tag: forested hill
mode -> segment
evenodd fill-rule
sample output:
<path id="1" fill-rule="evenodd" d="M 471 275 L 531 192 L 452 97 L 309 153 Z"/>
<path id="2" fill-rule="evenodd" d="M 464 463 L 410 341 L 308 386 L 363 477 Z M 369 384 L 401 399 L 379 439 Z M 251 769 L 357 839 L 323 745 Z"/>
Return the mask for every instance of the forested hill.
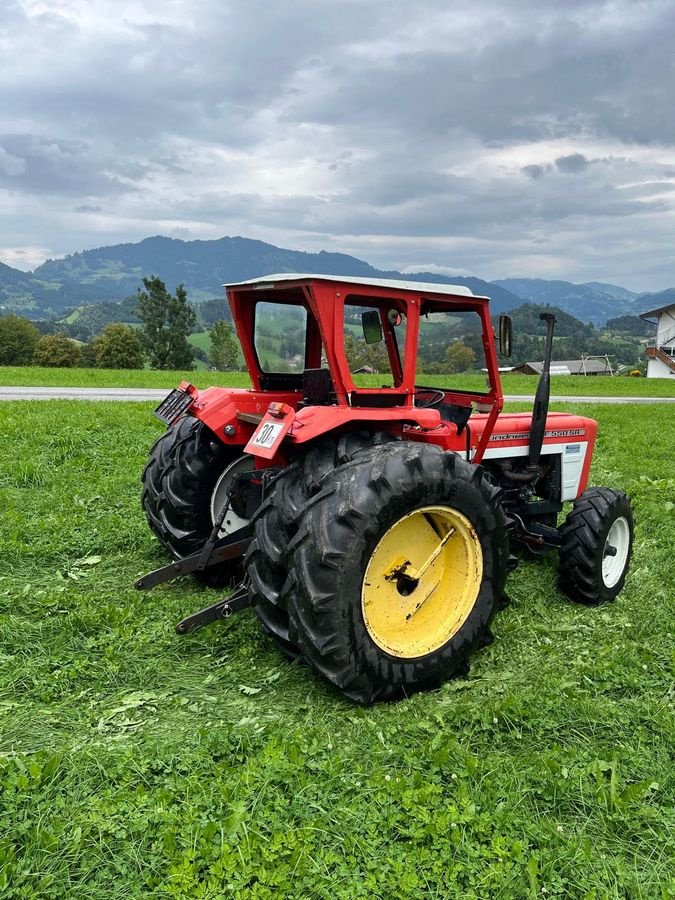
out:
<path id="1" fill-rule="evenodd" d="M 553 358 L 558 360 L 569 359 L 578 359 L 583 355 L 609 355 L 612 365 L 638 366 L 644 355 L 644 338 L 653 333 L 653 328 L 637 317 L 625 316 L 610 319 L 602 328 L 583 322 L 563 310 L 553 306 L 534 304 L 524 304 L 511 312 L 514 334 L 513 357 L 503 364 L 517 365 L 529 361 L 539 361 L 543 358 L 546 323 L 540 319 L 541 312 L 553 312 L 556 317 Z"/>
<path id="2" fill-rule="evenodd" d="M 324 252 L 311 253 L 280 248 L 260 241 L 239 237 L 229 237 L 208 241 L 186 241 L 164 237 L 153 237 L 134 244 L 123 244 L 79 252 L 58 260 L 48 260 L 29 275 L 10 268 L 6 279 L 0 270 L 0 305 L 33 318 L 49 316 L 83 304 L 118 301 L 133 295 L 139 287 L 143 276 L 157 275 L 172 289 L 181 282 L 185 285 L 191 302 L 222 296 L 222 284 L 279 272 L 295 272 L 413 280 L 467 285 L 476 293 L 490 296 L 493 301 L 493 311 L 497 313 L 513 308 L 523 302 L 521 298 L 498 286 L 474 277 L 449 277 L 427 273 L 403 276 L 400 272 L 378 270 L 362 260 L 345 254 Z"/>

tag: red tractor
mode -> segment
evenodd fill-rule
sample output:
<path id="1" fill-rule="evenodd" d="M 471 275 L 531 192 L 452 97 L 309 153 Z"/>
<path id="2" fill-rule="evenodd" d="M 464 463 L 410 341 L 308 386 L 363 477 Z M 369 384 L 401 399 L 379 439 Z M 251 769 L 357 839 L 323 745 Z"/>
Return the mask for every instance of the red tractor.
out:
<path id="1" fill-rule="evenodd" d="M 141 590 L 190 571 L 212 584 L 242 582 L 232 595 L 178 623 L 181 634 L 250 605 L 285 655 L 302 657 L 349 698 L 364 704 L 406 696 L 466 670 L 469 654 L 490 641 L 490 621 L 505 600 L 504 579 L 517 562 L 509 548 L 520 545 L 537 554 L 558 551 L 560 584 L 572 599 L 591 605 L 614 599 L 624 584 L 632 548 L 633 516 L 627 495 L 611 488 L 586 488 L 598 423 L 585 417 L 547 411 L 554 317 L 547 314 L 545 361 L 532 414 L 504 414 L 495 341 L 487 300 L 460 286 L 284 273 L 226 287 L 252 390 L 212 388 L 201 391 L 184 382 L 155 411 L 168 427 L 153 447 L 143 475 L 143 505 L 151 528 L 175 561 L 136 582 Z M 487 376 L 485 390 L 428 387 L 417 383 L 418 349 L 423 346 L 425 363 L 443 359 L 460 342 L 479 349 Z M 501 316 L 498 337 L 502 354 L 510 354 L 511 320 Z M 566 500 L 574 503 L 561 527 L 557 519 Z M 362 365 L 380 373 L 369 377 L 357 372 Z"/>

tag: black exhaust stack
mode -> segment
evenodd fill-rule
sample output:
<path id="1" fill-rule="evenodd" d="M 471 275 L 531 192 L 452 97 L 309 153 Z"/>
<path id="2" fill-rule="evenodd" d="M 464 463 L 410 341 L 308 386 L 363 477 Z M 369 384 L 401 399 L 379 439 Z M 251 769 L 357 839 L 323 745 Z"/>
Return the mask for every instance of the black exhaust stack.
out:
<path id="1" fill-rule="evenodd" d="M 528 468 L 532 469 L 538 466 L 545 434 L 546 422 L 550 395 L 550 369 L 553 340 L 553 332 L 556 319 L 552 313 L 542 313 L 539 318 L 547 323 L 547 329 L 545 351 L 542 372 L 537 387 L 534 403 L 528 455 Z"/>

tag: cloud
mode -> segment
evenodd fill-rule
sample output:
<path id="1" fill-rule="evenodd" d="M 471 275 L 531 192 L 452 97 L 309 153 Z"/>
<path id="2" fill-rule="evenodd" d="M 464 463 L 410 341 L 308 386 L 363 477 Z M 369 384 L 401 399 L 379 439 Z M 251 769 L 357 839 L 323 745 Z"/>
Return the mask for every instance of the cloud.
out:
<path id="1" fill-rule="evenodd" d="M 84 141 L 50 138 L 29 134 L 0 134 L 0 186 L 29 193 L 46 194 L 67 194 L 79 196 L 89 194 L 102 195 L 130 190 L 120 177 L 104 169 Z M 3 158 L 10 163 L 2 165 Z"/>
<path id="2" fill-rule="evenodd" d="M 529 164 L 521 168 L 521 170 L 524 174 L 533 179 L 541 178 L 551 167 L 538 164 Z"/>
<path id="3" fill-rule="evenodd" d="M 473 274 L 465 269 L 440 265 L 433 263 L 421 263 L 407 266 L 399 270 L 404 274 L 429 273 L 443 275 L 450 277 L 455 276 L 469 276 Z"/>
<path id="4" fill-rule="evenodd" d="M 675 120 L 671 113 L 675 76 L 672 66 L 673 0 L 573 0 L 562 7 L 551 0 L 421 1 L 413 6 L 400 0 L 345 0 L 318 4 L 302 0 L 273 5 L 261 0 L 147 0 L 142 5 L 126 0 L 61 0 L 56 4 L 4 2 L 0 52 L 13 63 L 0 73 L 0 199 L 13 247 L 44 248 L 48 256 L 159 233 L 212 237 L 234 232 L 306 249 L 346 250 L 385 267 L 409 267 L 422 258 L 440 269 L 469 270 L 486 277 L 546 273 L 578 280 L 632 278 L 632 286 L 656 289 L 672 281 L 672 252 L 667 249 L 673 228 Z"/>
<path id="5" fill-rule="evenodd" d="M 583 171 L 588 166 L 589 162 L 583 154 L 579 153 L 575 153 L 559 157 L 554 162 L 560 172 L 571 174 L 576 174 Z"/>

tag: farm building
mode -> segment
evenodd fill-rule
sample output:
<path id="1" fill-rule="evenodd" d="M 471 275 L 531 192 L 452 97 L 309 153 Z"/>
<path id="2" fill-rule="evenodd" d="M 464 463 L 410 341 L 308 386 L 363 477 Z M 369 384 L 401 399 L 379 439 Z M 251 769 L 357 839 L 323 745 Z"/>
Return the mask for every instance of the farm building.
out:
<path id="1" fill-rule="evenodd" d="M 608 358 L 603 357 L 599 358 L 584 358 L 577 360 L 551 361 L 550 374 L 555 375 L 612 375 L 613 371 Z M 514 374 L 540 375 L 542 370 L 543 362 L 526 362 L 511 369 Z"/>
<path id="2" fill-rule="evenodd" d="M 640 314 L 640 317 L 648 321 L 656 319 L 657 332 L 655 337 L 649 341 L 646 348 L 647 364 L 647 377 L 672 377 L 675 373 L 675 303 Z"/>

